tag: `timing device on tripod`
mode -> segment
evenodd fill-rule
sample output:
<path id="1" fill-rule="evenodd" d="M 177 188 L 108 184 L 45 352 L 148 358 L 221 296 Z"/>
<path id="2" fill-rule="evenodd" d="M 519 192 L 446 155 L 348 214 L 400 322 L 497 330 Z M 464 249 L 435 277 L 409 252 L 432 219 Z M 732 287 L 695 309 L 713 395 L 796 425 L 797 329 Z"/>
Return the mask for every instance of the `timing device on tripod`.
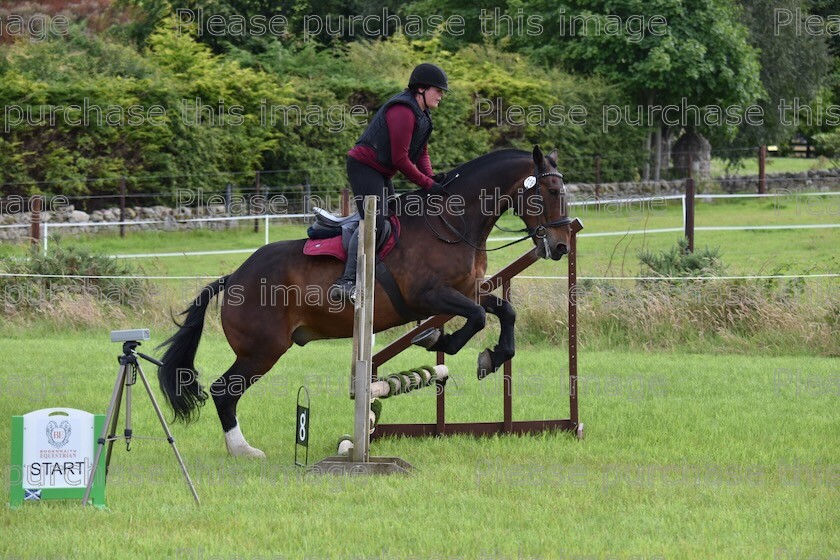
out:
<path id="1" fill-rule="evenodd" d="M 136 350 L 141 344 L 140 340 L 150 340 L 149 328 L 125 330 L 111 331 L 110 336 L 112 342 L 123 342 L 122 354 L 118 356 L 119 368 L 116 381 L 101 434 L 97 441 L 97 451 L 82 504 L 88 504 L 92 486 L 100 458 L 107 443 L 107 452 L 105 464 L 106 476 L 109 467 L 114 441 L 121 439 L 125 439 L 127 452 L 131 450 L 131 446 L 133 434 L 131 421 L 132 407 L 132 388 L 140 377 L 160 422 L 166 437 L 173 451 L 196 503 L 200 505 L 200 500 L 167 424 L 138 359 L 141 358 L 161 367 L 161 362 Z M 125 427 L 122 435 L 115 435 L 121 406 L 123 399 L 125 403 Z"/>

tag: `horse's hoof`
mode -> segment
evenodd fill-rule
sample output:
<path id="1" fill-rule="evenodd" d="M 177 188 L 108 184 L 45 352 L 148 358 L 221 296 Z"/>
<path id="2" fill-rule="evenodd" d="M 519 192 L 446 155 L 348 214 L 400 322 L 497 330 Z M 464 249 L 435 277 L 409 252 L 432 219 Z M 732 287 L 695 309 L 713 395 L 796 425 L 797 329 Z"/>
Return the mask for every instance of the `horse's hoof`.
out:
<path id="1" fill-rule="evenodd" d="M 225 433 L 225 441 L 226 447 L 230 455 L 236 457 L 238 456 L 264 459 L 267 456 L 262 451 L 251 446 L 244 437 L 238 424 Z"/>
<path id="2" fill-rule="evenodd" d="M 490 349 L 486 349 L 480 353 L 478 357 L 478 365 L 477 376 L 478 380 L 481 380 L 494 371 Z"/>
<path id="3" fill-rule="evenodd" d="M 231 456 L 238 457 L 244 457 L 258 459 L 265 459 L 266 457 L 265 453 L 259 449 L 249 446 L 245 447 L 229 448 L 228 450 Z"/>
<path id="4" fill-rule="evenodd" d="M 425 348 L 430 349 L 436 344 L 442 334 L 442 330 L 437 328 L 429 328 L 412 338 L 411 343 Z"/>

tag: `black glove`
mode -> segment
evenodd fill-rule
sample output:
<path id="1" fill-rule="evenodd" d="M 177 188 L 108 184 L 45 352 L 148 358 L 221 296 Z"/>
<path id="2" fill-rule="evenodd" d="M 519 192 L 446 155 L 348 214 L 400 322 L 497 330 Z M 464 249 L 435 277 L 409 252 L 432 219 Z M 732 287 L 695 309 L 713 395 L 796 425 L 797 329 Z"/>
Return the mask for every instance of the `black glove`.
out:
<path id="1" fill-rule="evenodd" d="M 443 195 L 448 193 L 446 191 L 440 183 L 434 181 L 433 185 L 426 191 L 430 194 L 437 195 Z"/>
<path id="2" fill-rule="evenodd" d="M 438 183 L 442 184 L 446 183 L 447 174 L 445 172 L 441 172 L 431 177 L 436 183 Z"/>

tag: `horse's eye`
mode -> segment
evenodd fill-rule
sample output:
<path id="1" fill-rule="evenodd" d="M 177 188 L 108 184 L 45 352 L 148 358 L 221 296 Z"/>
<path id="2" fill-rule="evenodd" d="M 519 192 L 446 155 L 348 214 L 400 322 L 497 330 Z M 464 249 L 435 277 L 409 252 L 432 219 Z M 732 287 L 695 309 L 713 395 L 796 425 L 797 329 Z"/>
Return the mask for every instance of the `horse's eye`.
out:
<path id="1" fill-rule="evenodd" d="M 554 197 L 558 196 L 560 194 L 560 190 L 556 188 L 552 188 L 548 189 L 549 194 Z"/>

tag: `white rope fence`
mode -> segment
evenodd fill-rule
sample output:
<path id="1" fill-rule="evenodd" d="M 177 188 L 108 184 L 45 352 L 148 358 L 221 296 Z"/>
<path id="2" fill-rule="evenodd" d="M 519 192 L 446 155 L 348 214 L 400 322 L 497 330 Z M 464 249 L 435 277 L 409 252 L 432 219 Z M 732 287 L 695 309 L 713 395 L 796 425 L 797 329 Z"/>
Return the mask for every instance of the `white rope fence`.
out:
<path id="1" fill-rule="evenodd" d="M 824 274 L 748 275 L 717 276 L 666 277 L 656 276 L 645 276 L 641 277 L 629 276 L 577 276 L 578 280 L 605 281 L 618 281 L 637 280 L 652 281 L 729 280 L 757 280 L 780 279 L 819 278 L 840 278 L 840 273 L 822 273 Z M 164 276 L 142 275 L 70 275 L 48 274 L 0 273 L 0 277 L 41 278 L 86 279 L 115 279 L 138 280 L 216 280 L 220 275 L 208 276 Z M 513 279 L 534 280 L 566 280 L 565 276 L 518 275 Z"/>
<path id="2" fill-rule="evenodd" d="M 685 220 L 686 196 L 681 194 L 659 196 L 593 200 L 570 202 L 569 206 L 621 205 L 655 201 L 680 200 L 682 204 L 683 227 L 581 233 L 578 237 L 605 237 L 684 232 Z M 776 275 L 713 276 L 687 277 L 584 276 L 578 277 L 582 280 L 621 281 L 632 280 L 668 281 L 681 280 L 760 280 L 806 278 L 837 278 L 838 274 L 782 274 Z M 250 254 L 259 248 L 201 251 L 189 251 L 119 254 L 109 256 L 114 259 L 135 259 Z M 299 214 L 268 214 L 252 216 L 229 216 L 176 220 L 177 223 L 228 222 L 244 220 L 259 220 L 264 222 L 265 244 L 269 243 L 269 220 L 312 218 L 312 213 Z M 743 226 L 696 226 L 694 231 L 735 231 L 774 230 L 827 229 L 840 228 L 840 223 L 828 224 L 802 224 Z M 69 275 L 33 275 L 0 273 L 0 277 L 29 277 L 83 279 L 116 279 L 120 278 L 144 280 L 196 280 L 213 279 L 217 276 L 91 276 Z M 165 220 L 134 220 L 121 222 L 42 223 L 45 255 L 48 250 L 49 228 L 91 227 L 110 227 L 124 225 L 144 225 L 165 223 Z M 699 194 L 695 197 L 701 201 L 708 199 L 770 198 L 809 196 L 840 196 L 840 192 L 777 192 L 762 194 Z M 490 237 L 487 243 L 500 243 L 519 239 L 514 237 Z M 536 280 L 563 279 L 559 276 L 520 276 L 520 278 Z M 29 227 L 26 223 L 0 226 L 1 227 Z"/>
<path id="3" fill-rule="evenodd" d="M 299 219 L 309 217 L 313 214 L 265 214 L 267 215 L 243 216 L 232 216 L 199 218 L 175 220 L 175 222 L 182 224 L 212 222 L 228 222 L 246 220 L 260 220 L 264 222 L 264 245 L 269 244 L 269 225 L 271 219 Z M 162 223 L 166 223 L 166 220 L 150 220 L 146 221 L 100 222 L 62 223 L 51 224 L 47 222 L 42 222 L 42 237 L 44 241 L 44 255 L 48 252 L 49 228 L 90 227 L 107 227 L 125 225 L 138 225 Z M 162 253 L 147 255 L 153 257 L 183 256 L 189 253 Z M 223 252 L 205 252 L 209 255 L 218 254 L 226 254 Z M 257 249 L 241 250 L 238 252 L 252 252 Z M 116 256 L 113 258 L 121 258 Z"/>
<path id="4" fill-rule="evenodd" d="M 629 280 L 658 281 L 665 281 L 684 280 L 688 281 L 695 280 L 754 280 L 777 279 L 821 278 L 835 278 L 840 277 L 840 273 L 828 273 L 824 274 L 788 275 L 752 275 L 718 276 L 665 277 L 657 276 L 645 276 L 641 277 L 623 276 L 577 276 L 578 280 L 623 281 Z M 522 275 L 517 278 L 537 280 L 562 279 L 565 277 L 557 276 L 528 276 Z"/>
<path id="5" fill-rule="evenodd" d="M 601 237 L 647 235 L 684 232 L 686 216 L 686 195 L 680 194 L 659 196 L 593 200 L 570 202 L 568 206 L 585 206 L 621 205 L 657 201 L 680 200 L 682 205 L 683 227 L 581 233 L 578 237 Z M 271 214 L 248 216 L 227 216 L 174 220 L 178 223 L 227 222 L 246 220 L 259 220 L 264 222 L 264 245 L 270 244 L 270 220 L 311 218 L 313 213 L 299 213 L 297 214 Z M 119 259 L 160 258 L 246 254 L 254 253 L 259 247 L 243 249 L 116 254 L 109 257 Z M 840 228 L 840 223 L 813 224 L 750 225 L 742 226 L 695 226 L 694 231 L 735 231 L 825 229 Z M 165 220 L 155 220 L 139 221 L 135 220 L 120 222 L 42 223 L 43 253 L 48 254 L 49 230 L 53 228 L 92 227 L 110 227 L 124 225 L 144 225 L 165 223 Z M 809 196 L 840 196 L 840 191 L 832 192 L 780 192 L 761 194 L 700 194 L 695 197 L 701 201 L 709 199 L 771 198 Z M 488 243 L 501 243 L 516 240 L 516 237 L 493 237 L 488 238 Z M 28 223 L 0 226 L 1 228 L 20 227 L 29 227 Z"/>

